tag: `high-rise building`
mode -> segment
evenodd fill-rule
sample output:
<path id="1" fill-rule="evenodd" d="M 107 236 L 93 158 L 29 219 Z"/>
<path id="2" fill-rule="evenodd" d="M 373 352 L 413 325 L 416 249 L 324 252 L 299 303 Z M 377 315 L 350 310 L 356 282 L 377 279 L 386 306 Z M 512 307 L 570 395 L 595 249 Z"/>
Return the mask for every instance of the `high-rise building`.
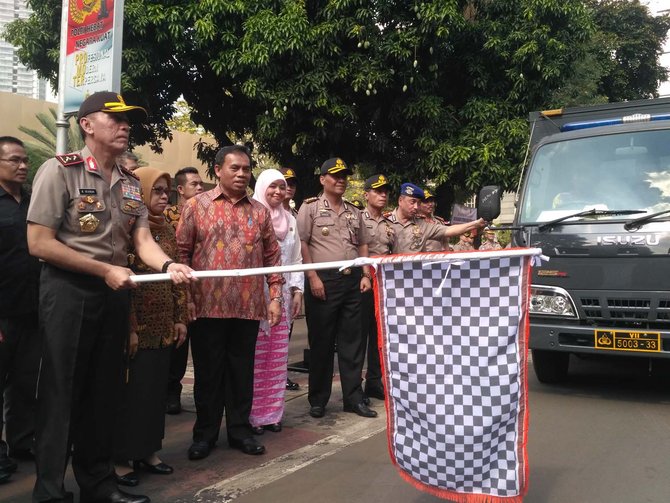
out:
<path id="1" fill-rule="evenodd" d="M 38 77 L 36 72 L 25 67 L 18 59 L 16 48 L 4 40 L 0 38 L 0 92 L 14 93 L 42 100 L 47 99 L 48 85 L 46 81 Z M 25 0 L 0 0 L 0 32 L 2 32 L 7 24 L 17 19 L 27 18 L 30 13 Z"/>

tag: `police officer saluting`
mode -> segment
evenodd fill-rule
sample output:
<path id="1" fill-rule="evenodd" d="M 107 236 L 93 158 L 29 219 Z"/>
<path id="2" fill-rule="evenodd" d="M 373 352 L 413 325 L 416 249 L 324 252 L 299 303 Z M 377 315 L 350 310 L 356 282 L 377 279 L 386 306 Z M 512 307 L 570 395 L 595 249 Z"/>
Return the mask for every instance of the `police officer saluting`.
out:
<path id="1" fill-rule="evenodd" d="M 129 288 L 134 287 L 127 264 L 127 250 L 131 240 L 141 259 L 155 270 L 169 272 L 175 283 L 189 282 L 191 269 L 186 266 L 172 262 L 152 239 L 147 220 L 147 210 L 142 201 L 139 180 L 130 172 L 116 165 L 116 158 L 128 148 L 129 121 L 146 119 L 146 110 L 126 104 L 121 96 L 111 92 L 97 92 L 85 99 L 78 112 L 78 123 L 86 145 L 80 152 L 57 156 L 45 162 L 36 174 L 28 217 L 28 242 L 30 253 L 44 261 L 41 276 L 39 313 L 43 340 L 41 370 L 38 384 L 36 438 L 36 465 L 37 477 L 32 501 L 72 501 L 72 494 L 64 489 L 64 475 L 71 448 L 73 470 L 81 491 L 81 502 L 148 503 L 149 498 L 118 491 L 112 461 L 113 426 L 122 378 L 124 342 L 129 334 Z"/>
<path id="2" fill-rule="evenodd" d="M 339 366 L 345 412 L 352 412 L 364 417 L 376 417 L 377 413 L 365 404 L 361 383 L 361 376 L 365 352 L 365 343 L 361 329 L 361 293 L 371 289 L 370 274 L 367 266 L 362 268 L 349 268 L 342 271 L 333 270 L 313 271 L 306 272 L 305 301 L 310 351 L 309 380 L 309 390 L 310 416 L 317 418 L 323 417 L 331 394 L 335 344 L 337 344 Z M 322 163 L 320 181 L 323 187 L 322 196 L 305 200 L 299 211 L 297 223 L 304 263 L 313 263 L 348 260 L 368 255 L 368 247 L 363 229 L 361 213 L 353 204 L 344 201 L 343 196 L 347 186 L 347 177 L 352 172 L 340 158 L 332 158 Z"/>

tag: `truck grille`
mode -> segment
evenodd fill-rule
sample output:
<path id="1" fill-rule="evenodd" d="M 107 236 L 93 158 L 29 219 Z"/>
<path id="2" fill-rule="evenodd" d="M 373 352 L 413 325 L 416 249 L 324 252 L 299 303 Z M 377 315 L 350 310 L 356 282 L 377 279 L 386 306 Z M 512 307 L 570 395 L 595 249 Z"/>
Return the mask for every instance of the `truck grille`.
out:
<path id="1" fill-rule="evenodd" d="M 670 322 L 670 293 L 663 297 L 659 294 L 628 296 L 612 294 L 599 296 L 585 295 L 576 296 L 579 302 L 578 309 L 583 317 L 594 320 L 608 320 L 624 322 L 638 322 L 657 323 Z"/>

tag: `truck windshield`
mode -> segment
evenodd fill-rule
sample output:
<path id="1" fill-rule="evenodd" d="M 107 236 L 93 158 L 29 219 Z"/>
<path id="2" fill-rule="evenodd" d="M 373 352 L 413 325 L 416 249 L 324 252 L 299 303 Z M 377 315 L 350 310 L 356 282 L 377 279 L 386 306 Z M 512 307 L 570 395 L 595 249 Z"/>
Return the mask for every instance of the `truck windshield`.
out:
<path id="1" fill-rule="evenodd" d="M 611 134 L 547 143 L 540 147 L 532 158 L 521 201 L 519 224 L 530 224 L 546 222 L 588 209 L 605 210 L 641 210 L 641 214 L 670 210 L 670 130 L 656 130 Z M 620 215 L 605 215 L 599 215 L 598 219 L 622 219 Z M 584 216 L 573 220 L 594 217 Z"/>

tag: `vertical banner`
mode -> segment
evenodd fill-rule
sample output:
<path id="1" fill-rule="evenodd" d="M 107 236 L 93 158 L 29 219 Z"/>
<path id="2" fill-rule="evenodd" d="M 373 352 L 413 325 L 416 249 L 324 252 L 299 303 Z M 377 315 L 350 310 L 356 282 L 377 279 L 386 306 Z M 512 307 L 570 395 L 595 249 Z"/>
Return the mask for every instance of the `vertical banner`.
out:
<path id="1" fill-rule="evenodd" d="M 59 79 L 59 104 L 64 115 L 75 113 L 84 99 L 90 94 L 100 91 L 120 91 L 121 58 L 124 0 L 63 0 L 63 11 L 61 33 L 61 55 Z"/>
<path id="2" fill-rule="evenodd" d="M 526 447 L 528 425 L 527 366 L 528 312 L 531 256 L 504 256 L 503 252 L 483 252 L 476 259 L 450 260 L 452 254 L 430 254 L 429 261 L 400 262 L 393 256 L 381 258 L 375 276 L 375 298 L 387 401 L 389 451 L 403 478 L 421 490 L 459 503 L 520 503 L 527 489 L 528 469 Z"/>

